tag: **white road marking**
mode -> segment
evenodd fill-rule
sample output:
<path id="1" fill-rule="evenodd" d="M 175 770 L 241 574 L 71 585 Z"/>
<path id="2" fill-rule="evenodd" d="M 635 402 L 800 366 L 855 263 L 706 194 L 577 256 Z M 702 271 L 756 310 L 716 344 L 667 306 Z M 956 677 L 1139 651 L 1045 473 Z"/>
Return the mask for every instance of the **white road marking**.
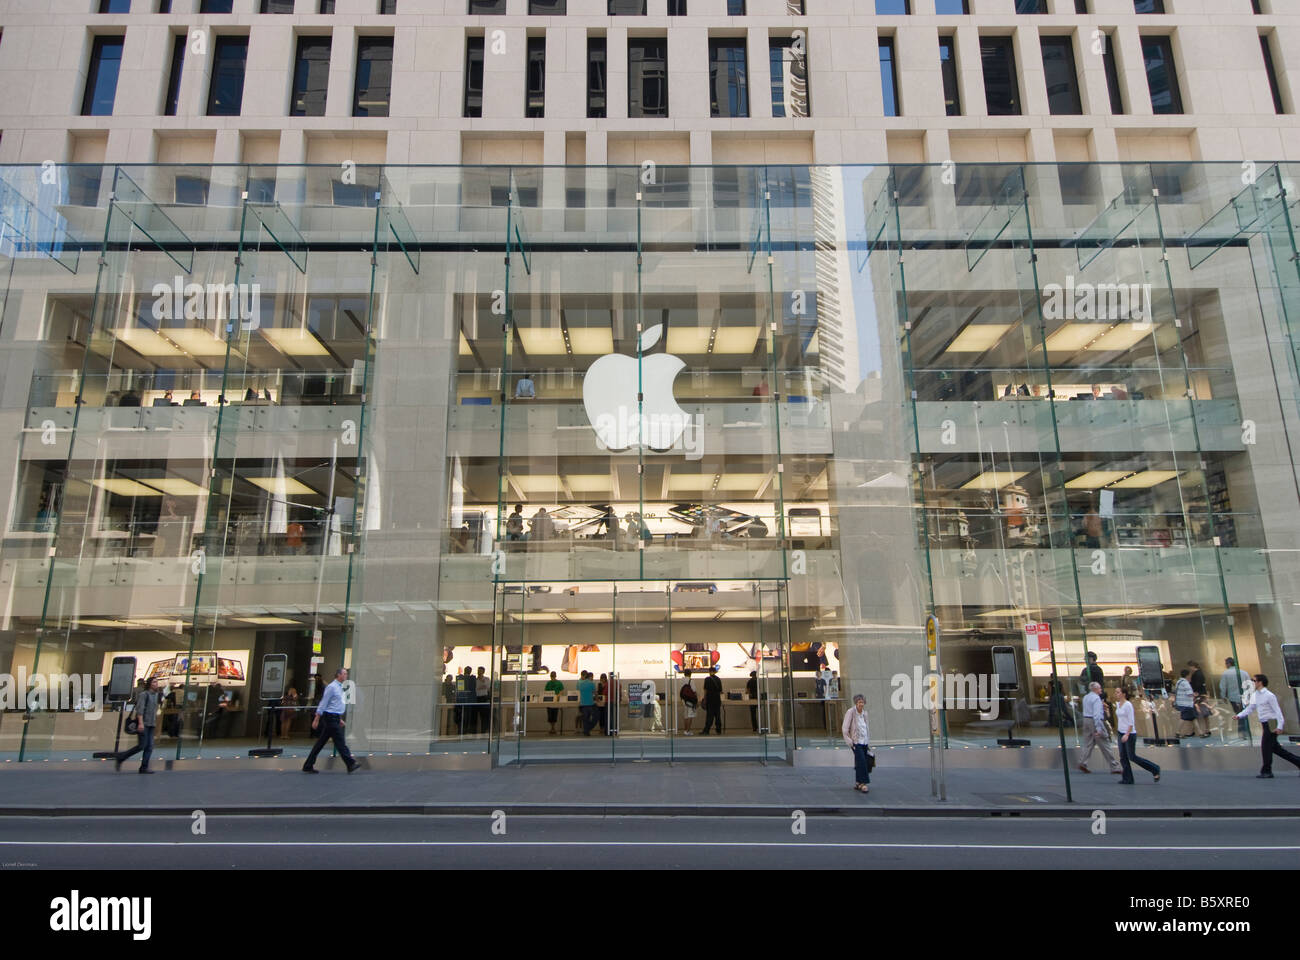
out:
<path id="1" fill-rule="evenodd" d="M 37 847 L 182 847 L 186 846 L 229 847 L 475 847 L 503 846 L 526 847 L 732 847 L 896 849 L 1034 850 L 1107 852 L 1118 851 L 1152 852 L 1169 850 L 1168 846 L 1150 845 L 1114 845 L 1103 842 L 1093 845 L 1036 844 L 954 844 L 790 841 L 772 842 L 728 841 L 633 841 L 568 840 L 544 841 L 503 840 L 469 841 L 167 841 L 38 841 L 0 840 L 0 846 Z M 1179 846 L 1179 852 L 1300 852 L 1300 846 L 1262 846 L 1217 845 L 1213 846 Z"/>

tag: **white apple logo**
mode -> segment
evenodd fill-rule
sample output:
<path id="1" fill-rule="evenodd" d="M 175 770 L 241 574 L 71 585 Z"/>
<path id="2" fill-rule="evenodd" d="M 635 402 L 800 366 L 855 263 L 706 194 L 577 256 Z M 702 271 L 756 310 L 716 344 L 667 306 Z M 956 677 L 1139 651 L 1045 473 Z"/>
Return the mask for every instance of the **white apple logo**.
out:
<path id="1" fill-rule="evenodd" d="M 637 357 L 613 354 L 600 357 L 588 370 L 583 382 L 583 396 L 586 412 L 601 444 L 611 450 L 620 451 L 641 444 L 658 451 L 668 450 L 678 442 L 689 423 L 689 414 L 679 406 L 673 394 L 673 382 L 685 363 L 677 356 L 664 353 L 641 358 L 639 378 Z M 644 331 L 639 340 L 641 354 L 658 342 L 662 334 L 662 323 Z M 642 384 L 643 399 L 639 413 L 637 400 L 638 382 Z"/>

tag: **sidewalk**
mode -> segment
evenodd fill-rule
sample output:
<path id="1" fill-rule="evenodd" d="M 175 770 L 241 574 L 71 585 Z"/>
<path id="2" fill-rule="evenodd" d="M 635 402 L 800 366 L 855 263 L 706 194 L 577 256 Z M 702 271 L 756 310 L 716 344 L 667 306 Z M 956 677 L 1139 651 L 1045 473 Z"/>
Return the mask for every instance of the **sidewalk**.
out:
<path id="1" fill-rule="evenodd" d="M 209 814 L 489 814 L 498 808 L 512 814 L 546 814 L 787 816 L 797 808 L 811 815 L 862 816 L 1090 816 L 1095 808 L 1116 816 L 1300 816 L 1300 779 L 1288 764 L 1275 767 L 1276 780 L 1256 780 L 1252 771 L 1166 770 L 1159 785 L 1141 771 L 1136 786 L 1120 786 L 1116 775 L 1072 771 L 1073 803 L 1067 803 L 1061 770 L 950 768 L 947 773 L 947 802 L 932 800 L 928 768 L 878 766 L 869 795 L 853 792 L 851 767 L 795 767 L 752 763 L 682 764 L 540 764 L 488 771 L 383 771 L 364 768 L 349 776 L 338 761 L 320 761 L 321 774 L 312 777 L 294 769 L 259 769 L 255 760 L 236 775 L 217 770 L 166 770 L 142 779 L 130 762 L 115 774 L 111 761 L 0 765 L 0 815 L 189 815 L 198 808 Z"/>

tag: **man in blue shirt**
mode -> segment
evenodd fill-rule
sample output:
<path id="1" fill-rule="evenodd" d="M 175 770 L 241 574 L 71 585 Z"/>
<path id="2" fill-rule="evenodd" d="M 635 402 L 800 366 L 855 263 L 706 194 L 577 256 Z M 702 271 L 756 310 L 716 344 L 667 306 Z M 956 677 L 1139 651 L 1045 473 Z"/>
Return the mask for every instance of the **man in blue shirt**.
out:
<path id="1" fill-rule="evenodd" d="M 590 735 L 592 727 L 597 723 L 597 717 L 595 713 L 594 700 L 595 682 L 589 672 L 583 671 L 577 685 L 579 697 L 579 709 L 582 719 L 584 735 Z"/>
<path id="2" fill-rule="evenodd" d="M 348 672 L 344 667 L 336 671 L 335 679 L 325 689 L 312 721 L 312 730 L 320 729 L 319 735 L 302 769 L 308 773 L 317 773 L 314 763 L 319 753 L 327 741 L 332 740 L 339 754 L 344 759 L 349 775 L 359 766 L 346 745 L 343 730 L 346 706 L 343 685 L 348 680 Z"/>

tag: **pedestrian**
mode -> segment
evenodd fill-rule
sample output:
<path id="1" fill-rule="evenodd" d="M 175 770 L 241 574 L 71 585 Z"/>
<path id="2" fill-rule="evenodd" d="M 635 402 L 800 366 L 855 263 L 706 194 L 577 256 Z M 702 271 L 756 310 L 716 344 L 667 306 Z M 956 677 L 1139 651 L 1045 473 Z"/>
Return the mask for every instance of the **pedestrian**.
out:
<path id="1" fill-rule="evenodd" d="M 1261 771 L 1256 778 L 1265 779 L 1273 779 L 1272 766 L 1272 756 L 1276 754 L 1300 769 L 1300 758 L 1281 746 L 1277 736 L 1283 732 L 1284 717 L 1276 696 L 1268 689 L 1268 679 L 1266 675 L 1258 674 L 1254 678 L 1255 691 L 1253 699 L 1238 715 L 1238 719 L 1244 719 L 1257 710 L 1262 729 L 1261 742 L 1262 764 Z"/>
<path id="2" fill-rule="evenodd" d="M 476 720 L 475 707 L 471 705 L 476 703 L 476 688 L 472 667 L 466 666 L 463 672 L 456 676 L 456 722 L 459 733 L 462 737 L 474 733 Z"/>
<path id="3" fill-rule="evenodd" d="M 1136 764 L 1153 775 L 1154 782 L 1160 782 L 1160 770 L 1159 766 L 1137 755 L 1136 750 L 1137 736 L 1134 708 L 1129 698 L 1129 689 L 1122 683 L 1117 689 L 1117 701 L 1116 706 L 1118 745 L 1122 770 L 1121 784 L 1134 784 L 1131 764 Z"/>
<path id="4" fill-rule="evenodd" d="M 486 734 L 490 734 L 491 717 L 490 712 L 491 682 L 483 666 L 479 666 L 475 682 L 477 706 L 477 731 Z"/>
<path id="5" fill-rule="evenodd" d="M 348 748 L 344 738 L 344 732 L 346 704 L 343 685 L 348 679 L 348 669 L 340 667 L 336 672 L 334 680 L 326 687 L 312 721 L 313 732 L 319 728 L 320 733 L 302 769 L 306 773 L 318 773 L 314 766 L 316 758 L 327 741 L 332 740 L 339 754 L 343 760 L 350 775 L 360 764 L 356 761 Z"/>
<path id="6" fill-rule="evenodd" d="M 1193 687 L 1189 679 L 1191 672 L 1187 667 L 1180 670 L 1180 677 L 1175 687 L 1174 705 L 1180 716 L 1179 738 L 1189 737 L 1200 732 L 1203 727 L 1206 731 L 1200 736 L 1209 737 L 1208 724 L 1199 712 Z"/>
<path id="7" fill-rule="evenodd" d="M 1199 665 L 1198 661 L 1190 659 L 1187 663 L 1188 668 L 1192 671 L 1189 677 L 1189 681 L 1194 695 L 1202 697 L 1208 696 L 1207 686 L 1205 676 Z"/>
<path id="8" fill-rule="evenodd" d="M 749 712 L 750 712 L 752 732 L 758 733 L 758 687 L 756 671 L 751 671 L 746 686 L 746 692 L 747 696 L 750 701 Z"/>
<path id="9" fill-rule="evenodd" d="M 717 675 L 716 667 L 710 667 L 708 676 L 704 682 L 706 718 L 703 734 L 707 736 L 715 723 L 718 735 L 722 734 L 721 708 L 722 698 L 722 684 Z"/>
<path id="10" fill-rule="evenodd" d="M 595 683 L 590 672 L 582 670 L 577 686 L 579 698 L 579 713 L 581 718 L 583 735 L 590 736 L 591 730 L 597 721 L 594 704 L 595 696 Z"/>
<path id="11" fill-rule="evenodd" d="M 1234 715 L 1241 713 L 1247 696 L 1252 690 L 1252 682 L 1250 676 L 1236 665 L 1234 658 L 1229 657 L 1225 659 L 1225 670 L 1219 680 L 1218 689 L 1220 698 L 1229 702 Z M 1238 718 L 1238 736 L 1243 739 L 1249 739 L 1249 719 Z"/>
<path id="12" fill-rule="evenodd" d="M 1101 697 L 1101 684 L 1094 681 L 1089 684 L 1089 692 L 1084 698 L 1082 706 L 1081 738 L 1082 744 L 1078 769 L 1085 773 L 1090 773 L 1087 763 L 1095 746 L 1109 765 L 1111 774 L 1118 774 L 1122 773 L 1120 765 L 1110 749 L 1109 740 L 1110 734 L 1106 724 L 1104 706 Z"/>
<path id="13" fill-rule="evenodd" d="M 556 671 L 550 671 L 549 680 L 544 687 L 544 694 L 550 694 L 554 695 L 556 707 L 546 707 L 546 715 L 549 726 L 549 735 L 557 734 L 556 725 L 560 713 L 558 705 L 561 700 L 564 689 L 563 683 L 557 679 Z"/>
<path id="14" fill-rule="evenodd" d="M 133 716 L 137 723 L 137 744 L 130 749 L 115 754 L 115 770 L 120 770 L 123 763 L 133 755 L 142 752 L 142 761 L 138 772 L 142 774 L 151 774 L 155 772 L 148 768 L 152 756 L 159 700 L 157 678 L 150 678 L 147 686 L 137 692 L 132 708 Z"/>
<path id="15" fill-rule="evenodd" d="M 1101 685 L 1103 690 L 1105 681 L 1104 674 L 1097 661 L 1098 657 L 1096 652 L 1090 651 L 1086 655 L 1086 664 L 1080 676 L 1081 688 L 1084 695 L 1088 692 L 1090 683 L 1096 682 Z"/>
<path id="16" fill-rule="evenodd" d="M 870 772 L 873 761 L 873 754 L 870 747 L 869 725 L 864 696 L 858 693 L 854 698 L 853 705 L 846 713 L 842 726 L 843 738 L 853 752 L 855 769 L 855 789 L 864 793 L 869 793 Z"/>
<path id="17" fill-rule="evenodd" d="M 685 670 L 683 685 L 679 693 L 683 706 L 683 717 L 684 735 L 689 736 L 694 735 L 690 725 L 695 717 L 698 704 L 698 695 L 694 690 L 690 682 L 691 672 Z"/>

